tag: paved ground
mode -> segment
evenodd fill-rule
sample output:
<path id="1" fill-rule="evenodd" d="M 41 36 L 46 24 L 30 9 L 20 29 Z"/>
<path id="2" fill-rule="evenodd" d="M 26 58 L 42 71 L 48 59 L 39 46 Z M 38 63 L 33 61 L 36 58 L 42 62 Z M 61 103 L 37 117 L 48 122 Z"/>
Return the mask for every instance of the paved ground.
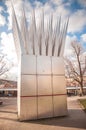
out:
<path id="1" fill-rule="evenodd" d="M 85 111 L 83 111 L 81 106 L 77 100 L 77 99 L 81 97 L 68 97 L 68 115 L 67 117 L 63 117 L 48 119 L 39 120 L 35 121 L 19 122 L 17 119 L 17 113 L 16 102 L 16 98 L 9 98 L 11 99 L 7 98 L 1 99 L 5 102 L 4 103 L 1 107 L 0 105 L 0 130 L 48 130 L 46 129 L 51 130 L 86 130 L 86 113 L 83 112 Z M 85 99 L 86 97 L 86 96 L 84 97 Z M 9 101 L 9 102 L 6 101 L 10 100 Z"/>

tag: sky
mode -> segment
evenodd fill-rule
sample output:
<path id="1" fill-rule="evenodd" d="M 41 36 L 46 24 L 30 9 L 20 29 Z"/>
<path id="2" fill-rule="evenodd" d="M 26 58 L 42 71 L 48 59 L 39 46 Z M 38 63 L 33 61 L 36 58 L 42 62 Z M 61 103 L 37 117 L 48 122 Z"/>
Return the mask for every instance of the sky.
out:
<path id="1" fill-rule="evenodd" d="M 16 12 L 16 14 L 19 20 L 21 17 L 21 5 L 24 4 L 26 13 L 27 20 L 28 22 L 30 18 L 30 14 L 33 8 L 35 8 L 37 14 L 40 10 L 40 9 L 44 8 L 44 10 L 45 14 L 50 15 L 48 14 L 53 13 L 59 16 L 60 15 L 62 16 L 64 20 L 68 17 L 69 17 L 69 22 L 67 34 L 66 39 L 65 50 L 64 55 L 66 56 L 70 56 L 72 51 L 71 48 L 70 43 L 75 40 L 76 40 L 82 44 L 85 50 L 86 50 L 86 0 L 13 0 L 13 4 Z M 10 69 L 8 77 L 14 80 L 15 80 L 17 76 L 18 66 L 17 58 L 16 54 L 15 49 L 12 32 L 12 17 L 11 4 L 11 0 L 0 0 L 0 52 L 6 54 L 6 58 L 10 61 L 10 65 L 12 62 L 13 67 Z"/>

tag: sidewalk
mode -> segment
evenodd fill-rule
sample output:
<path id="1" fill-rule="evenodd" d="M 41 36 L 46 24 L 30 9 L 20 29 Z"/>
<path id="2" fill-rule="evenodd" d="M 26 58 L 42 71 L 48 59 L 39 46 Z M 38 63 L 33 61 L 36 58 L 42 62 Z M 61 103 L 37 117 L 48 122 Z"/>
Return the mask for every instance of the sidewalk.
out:
<path id="1" fill-rule="evenodd" d="M 14 106 L 16 109 L 16 100 L 15 102 L 16 98 L 14 101 L 15 104 L 9 104 L 9 107 L 5 106 L 4 107 L 0 107 L 0 130 L 48 130 L 46 129 L 51 130 L 86 130 L 86 112 L 85 114 L 81 107 L 78 101 L 76 100 L 79 98 L 84 98 L 82 97 L 68 97 L 68 116 L 64 117 L 60 117 L 48 119 L 38 120 L 34 121 L 20 122 L 17 120 L 17 112 L 15 108 L 14 110 Z M 85 99 L 86 97 L 86 96 L 84 97 Z M 11 100 L 10 103 L 12 102 Z"/>

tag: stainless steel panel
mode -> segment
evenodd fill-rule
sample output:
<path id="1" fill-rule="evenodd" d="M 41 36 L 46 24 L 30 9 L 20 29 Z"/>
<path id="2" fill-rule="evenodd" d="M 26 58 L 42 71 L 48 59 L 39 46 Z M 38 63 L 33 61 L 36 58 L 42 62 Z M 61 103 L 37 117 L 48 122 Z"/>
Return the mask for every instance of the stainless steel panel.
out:
<path id="1" fill-rule="evenodd" d="M 21 64 L 21 70 L 22 72 L 20 73 L 25 74 L 36 74 L 36 56 L 30 55 L 22 55 Z"/>
<path id="2" fill-rule="evenodd" d="M 42 38 L 42 42 L 41 49 L 41 54 L 45 56 L 46 55 L 46 51 L 45 38 L 43 34 Z"/>
<path id="3" fill-rule="evenodd" d="M 52 100 L 52 96 L 50 97 L 38 97 L 38 118 L 43 118 L 52 117 L 53 115 L 53 107 Z"/>
<path id="4" fill-rule="evenodd" d="M 21 96 L 20 98 L 21 92 L 21 76 L 22 75 L 18 74 L 18 79 L 17 84 L 18 88 L 17 95 L 17 105 L 18 111 L 18 115 L 20 115 L 20 108 L 21 110 L 20 105 L 20 100 Z"/>
<path id="5" fill-rule="evenodd" d="M 48 56 L 52 56 L 52 35 L 49 36 L 49 37 L 48 50 Z"/>
<path id="6" fill-rule="evenodd" d="M 47 56 L 37 56 L 37 74 L 51 74 L 51 58 Z"/>
<path id="7" fill-rule="evenodd" d="M 52 73 L 55 74 L 62 75 L 60 74 L 65 74 L 64 67 L 64 65 L 63 58 L 59 57 L 52 57 Z"/>
<path id="8" fill-rule="evenodd" d="M 21 78 L 22 76 L 21 81 L 21 95 L 24 96 L 30 96 L 37 95 L 36 90 L 36 75 L 22 75 Z"/>
<path id="9" fill-rule="evenodd" d="M 54 116 L 62 116 L 67 115 L 67 99 L 66 95 L 62 95 L 60 96 L 53 96 L 53 100 L 54 108 Z"/>
<path id="10" fill-rule="evenodd" d="M 27 97 L 23 98 L 23 96 L 21 100 L 21 105 L 20 116 L 20 120 L 24 120 L 37 119 L 37 98 L 35 97 Z"/>
<path id="11" fill-rule="evenodd" d="M 38 76 L 38 95 L 47 95 L 52 94 L 51 80 L 51 76 Z"/>
<path id="12" fill-rule="evenodd" d="M 53 94 L 65 94 L 66 93 L 66 89 L 65 78 L 64 76 L 53 76 Z"/>

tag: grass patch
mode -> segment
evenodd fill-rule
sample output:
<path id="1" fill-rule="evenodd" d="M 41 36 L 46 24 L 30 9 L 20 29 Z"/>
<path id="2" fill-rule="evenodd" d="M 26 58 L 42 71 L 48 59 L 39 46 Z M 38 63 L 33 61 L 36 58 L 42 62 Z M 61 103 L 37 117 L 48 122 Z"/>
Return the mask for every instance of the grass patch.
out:
<path id="1" fill-rule="evenodd" d="M 80 102 L 84 108 L 85 113 L 86 111 L 86 99 L 79 99 Z"/>

